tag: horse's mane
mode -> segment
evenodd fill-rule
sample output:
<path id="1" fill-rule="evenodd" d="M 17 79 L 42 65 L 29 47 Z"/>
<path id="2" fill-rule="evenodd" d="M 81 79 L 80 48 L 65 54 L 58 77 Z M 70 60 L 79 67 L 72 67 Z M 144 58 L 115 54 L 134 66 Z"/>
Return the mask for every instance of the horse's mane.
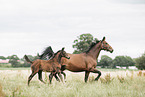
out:
<path id="1" fill-rule="evenodd" d="M 50 45 L 49 47 L 47 47 L 39 57 L 41 59 L 46 58 L 48 55 L 49 59 L 54 56 L 54 53 Z"/>
<path id="2" fill-rule="evenodd" d="M 88 50 L 84 52 L 87 53 L 94 47 L 94 46 L 100 42 L 99 40 L 96 40 L 96 42 L 92 42 L 91 45 L 90 45 Z"/>

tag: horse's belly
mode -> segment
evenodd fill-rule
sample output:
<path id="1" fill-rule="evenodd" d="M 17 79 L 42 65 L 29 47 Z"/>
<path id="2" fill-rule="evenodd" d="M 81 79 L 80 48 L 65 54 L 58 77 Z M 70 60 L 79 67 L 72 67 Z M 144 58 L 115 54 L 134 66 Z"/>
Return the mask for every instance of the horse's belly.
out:
<path id="1" fill-rule="evenodd" d="M 66 66 L 66 69 L 70 71 L 77 72 L 85 71 L 86 67 L 85 69 L 85 65 L 79 64 L 81 65 L 77 64 L 79 65 L 69 64 Z"/>

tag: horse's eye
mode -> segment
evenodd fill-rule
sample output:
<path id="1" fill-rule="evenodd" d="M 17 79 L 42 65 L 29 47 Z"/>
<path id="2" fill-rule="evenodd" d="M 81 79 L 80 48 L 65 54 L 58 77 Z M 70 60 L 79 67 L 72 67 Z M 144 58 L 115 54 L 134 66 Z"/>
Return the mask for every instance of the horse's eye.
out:
<path id="1" fill-rule="evenodd" d="M 107 42 L 106 44 L 108 44 Z"/>

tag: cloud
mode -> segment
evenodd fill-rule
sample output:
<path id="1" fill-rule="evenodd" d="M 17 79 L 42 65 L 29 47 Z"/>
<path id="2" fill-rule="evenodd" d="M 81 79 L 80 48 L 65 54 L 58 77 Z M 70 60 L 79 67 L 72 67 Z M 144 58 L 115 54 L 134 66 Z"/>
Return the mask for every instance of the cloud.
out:
<path id="1" fill-rule="evenodd" d="M 145 0 L 108 0 L 110 1 L 117 2 L 115 3 L 120 3 L 133 4 L 145 4 Z"/>
<path id="2" fill-rule="evenodd" d="M 111 44 L 111 46 L 115 48 L 115 53 L 111 55 L 105 52 L 101 54 L 107 54 L 111 56 L 115 56 L 121 54 L 130 55 L 134 57 L 138 56 L 136 50 L 140 52 L 144 51 L 145 47 L 140 44 L 145 44 L 144 42 L 145 33 L 144 35 L 145 27 L 144 29 L 145 23 L 145 7 L 141 0 L 134 0 L 131 2 L 141 2 L 139 3 L 133 4 L 128 0 L 127 1 L 123 0 L 100 0 L 68 0 L 52 0 L 54 1 L 46 0 L 41 1 L 39 0 L 27 0 L 23 1 L 17 0 L 0 0 L 0 28 L 1 26 L 0 33 L 0 42 L 1 46 L 0 50 L 0 54 L 5 55 L 17 54 L 22 57 L 26 53 L 34 55 L 38 52 L 41 52 L 44 47 L 51 45 L 56 52 L 58 50 L 64 46 L 68 52 L 72 53 L 73 51 L 72 45 L 74 40 L 80 35 L 84 33 L 91 33 L 95 37 L 101 40 L 103 36 L 106 36 L 107 42 Z"/>

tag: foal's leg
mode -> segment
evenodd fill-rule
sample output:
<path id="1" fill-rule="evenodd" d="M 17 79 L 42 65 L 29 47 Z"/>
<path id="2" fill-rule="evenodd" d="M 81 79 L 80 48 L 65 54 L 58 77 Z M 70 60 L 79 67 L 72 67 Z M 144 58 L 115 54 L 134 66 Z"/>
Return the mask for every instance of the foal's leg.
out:
<path id="1" fill-rule="evenodd" d="M 52 73 L 49 75 L 49 80 L 51 85 L 52 77 L 53 79 L 53 74 Z"/>
<path id="2" fill-rule="evenodd" d="M 85 82 L 87 82 L 90 72 L 89 71 L 85 71 L 85 80 L 84 78 Z"/>
<path id="3" fill-rule="evenodd" d="M 101 72 L 95 68 L 92 68 L 90 72 L 97 73 L 98 73 L 98 75 L 95 79 L 96 82 L 100 77 L 101 75 Z"/>
<path id="4" fill-rule="evenodd" d="M 63 83 L 63 77 L 62 77 L 60 68 L 57 68 L 57 72 L 56 72 Z"/>
<path id="5" fill-rule="evenodd" d="M 60 82 L 59 78 L 57 76 L 55 72 L 54 76 L 56 79 L 56 80 Z"/>
<path id="6" fill-rule="evenodd" d="M 38 79 L 45 84 L 45 83 L 42 78 L 42 70 L 39 70 L 38 73 Z"/>
<path id="7" fill-rule="evenodd" d="M 61 74 L 63 74 L 64 78 L 65 83 L 66 81 L 66 74 L 62 71 L 61 70 Z"/>
<path id="8" fill-rule="evenodd" d="M 58 71 L 58 75 L 62 82 L 63 82 L 63 78 L 60 71 L 59 73 Z"/>
<path id="9" fill-rule="evenodd" d="M 33 73 L 29 76 L 28 81 L 28 87 L 31 80 L 37 72 L 31 72 Z"/>

